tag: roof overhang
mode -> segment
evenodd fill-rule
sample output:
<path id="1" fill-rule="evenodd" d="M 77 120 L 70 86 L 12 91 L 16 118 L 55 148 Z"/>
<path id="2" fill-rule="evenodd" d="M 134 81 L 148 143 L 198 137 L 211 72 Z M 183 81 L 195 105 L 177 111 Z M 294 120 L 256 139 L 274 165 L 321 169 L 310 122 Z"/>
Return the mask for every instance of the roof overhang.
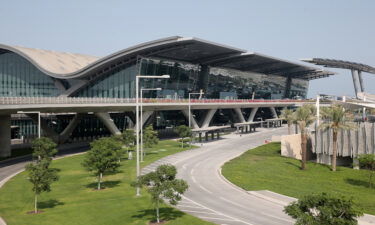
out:
<path id="1" fill-rule="evenodd" d="M 375 74 L 375 68 L 368 65 L 363 64 L 359 63 L 352 62 L 340 60 L 331 59 L 317 58 L 311 58 L 307 59 L 301 59 L 302 61 L 311 63 L 316 65 L 320 65 L 326 67 L 335 68 L 348 69 L 361 71 L 369 73 Z"/>
<path id="2" fill-rule="evenodd" d="M 52 69 L 47 66 L 47 62 L 37 55 L 45 53 L 45 50 L 35 50 L 34 54 L 30 54 L 30 51 L 25 51 L 24 49 L 5 45 L 0 45 L 0 49 L 14 52 L 24 57 L 45 73 L 55 78 L 68 79 L 74 79 L 99 76 L 110 68 L 112 68 L 128 63 L 135 62 L 139 56 L 148 57 L 155 57 L 192 63 L 210 66 L 214 66 L 264 74 L 269 75 L 275 75 L 309 80 L 333 75 L 334 73 L 284 60 L 256 53 L 251 53 L 244 50 L 196 38 L 189 38 L 174 36 L 144 43 L 119 51 L 105 57 L 95 60 L 90 59 L 85 61 L 86 65 L 68 73 L 61 71 Z M 54 53 L 49 55 L 48 59 L 55 63 L 54 68 L 58 68 L 71 62 L 71 57 L 67 57 L 67 53 L 52 52 Z M 73 54 L 76 58 L 78 54 Z"/>

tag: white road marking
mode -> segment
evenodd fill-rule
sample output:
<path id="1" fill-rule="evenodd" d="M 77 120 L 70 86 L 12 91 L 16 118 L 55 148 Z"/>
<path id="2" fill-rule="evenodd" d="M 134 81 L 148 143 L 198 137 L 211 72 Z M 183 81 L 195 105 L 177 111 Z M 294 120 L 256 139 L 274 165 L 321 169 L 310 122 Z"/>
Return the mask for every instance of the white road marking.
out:
<path id="1" fill-rule="evenodd" d="M 209 193 L 212 194 L 212 192 L 202 186 L 203 185 L 198 185 L 200 188 Z"/>
<path id="2" fill-rule="evenodd" d="M 218 215 L 216 213 L 204 212 L 200 211 L 186 210 L 182 210 L 185 212 L 192 213 L 196 213 L 205 214 Z"/>
<path id="3" fill-rule="evenodd" d="M 183 205 L 178 205 L 178 207 L 186 208 L 190 208 L 201 209 L 205 209 L 199 206 L 189 206 L 185 205 L 187 206 Z"/>
<path id="4" fill-rule="evenodd" d="M 191 177 L 194 183 L 197 183 L 193 175 L 192 177 Z"/>
<path id="5" fill-rule="evenodd" d="M 185 196 L 181 196 L 184 198 L 196 204 L 197 204 L 197 205 L 209 210 L 218 214 L 229 218 L 233 220 L 234 221 L 238 221 L 248 225 L 255 225 L 235 218 L 219 212 L 217 211 L 202 205 L 196 202 Z"/>
<path id="6" fill-rule="evenodd" d="M 232 221 L 239 221 L 237 220 L 231 219 L 217 218 L 213 217 L 209 217 L 199 216 L 199 218 L 210 220 L 217 220 Z"/>

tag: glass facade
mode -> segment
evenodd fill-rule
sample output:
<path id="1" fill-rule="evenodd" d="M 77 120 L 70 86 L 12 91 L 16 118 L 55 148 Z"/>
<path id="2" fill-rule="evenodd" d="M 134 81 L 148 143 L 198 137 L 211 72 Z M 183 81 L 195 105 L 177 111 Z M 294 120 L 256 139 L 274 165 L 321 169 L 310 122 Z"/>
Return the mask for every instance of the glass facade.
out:
<path id="1" fill-rule="evenodd" d="M 122 67 L 110 71 L 99 79 L 88 86 L 79 91 L 75 96 L 82 97 L 92 97 L 115 98 L 133 98 L 135 94 L 135 85 L 136 65 L 126 65 Z"/>
<path id="2" fill-rule="evenodd" d="M 280 76 L 273 76 L 235 70 L 211 67 L 205 70 L 201 66 L 178 62 L 173 62 L 165 60 L 153 59 L 148 59 L 142 58 L 140 65 L 140 73 L 146 75 L 157 75 L 168 74 L 172 77 L 166 80 L 158 79 L 145 80 L 141 85 L 146 88 L 152 88 L 161 87 L 163 90 L 156 93 L 150 93 L 143 95 L 146 97 L 171 97 L 188 98 L 188 93 L 193 92 L 199 92 L 200 89 L 203 89 L 205 93 L 204 97 L 214 99 L 250 99 L 254 96 L 257 99 L 280 99 L 284 98 L 287 80 L 287 78 Z M 299 79 L 292 79 L 291 89 L 287 97 L 291 98 L 298 96 L 305 98 L 307 94 L 308 85 L 308 81 Z"/>
<path id="3" fill-rule="evenodd" d="M 220 68 L 210 67 L 204 67 L 197 65 L 160 59 L 142 58 L 138 60 L 138 66 L 134 64 L 121 67 L 114 70 L 110 71 L 100 79 L 79 91 L 75 96 L 84 97 L 128 98 L 133 98 L 135 94 L 135 78 L 136 74 L 149 75 L 158 75 L 169 74 L 171 79 L 141 79 L 140 84 L 141 88 L 162 88 L 161 91 L 147 91 L 143 93 L 144 98 L 188 98 L 188 93 L 197 92 L 202 88 L 205 93 L 204 97 L 214 99 L 250 99 L 254 96 L 255 99 L 284 99 L 287 80 L 287 78 L 280 76 L 273 76 Z M 291 86 L 288 97 L 291 98 L 298 96 L 305 98 L 307 93 L 308 81 L 297 79 L 292 79 Z"/>
<path id="4" fill-rule="evenodd" d="M 188 98 L 188 93 L 195 92 L 199 90 L 199 84 L 198 86 L 199 79 L 200 67 L 196 65 L 184 63 L 167 61 L 168 60 L 150 59 L 142 58 L 140 61 L 140 74 L 145 75 L 158 75 L 169 74 L 171 78 L 167 79 L 143 79 L 141 82 L 141 86 L 144 88 L 162 88 L 161 91 L 154 92 L 144 93 L 144 97 L 147 98 L 157 97 L 162 98 Z"/>
<path id="5" fill-rule="evenodd" d="M 60 90 L 56 88 L 53 79 L 42 72 L 32 64 L 22 57 L 14 53 L 4 53 L 0 55 L 0 97 L 40 97 L 57 96 L 60 94 Z"/>

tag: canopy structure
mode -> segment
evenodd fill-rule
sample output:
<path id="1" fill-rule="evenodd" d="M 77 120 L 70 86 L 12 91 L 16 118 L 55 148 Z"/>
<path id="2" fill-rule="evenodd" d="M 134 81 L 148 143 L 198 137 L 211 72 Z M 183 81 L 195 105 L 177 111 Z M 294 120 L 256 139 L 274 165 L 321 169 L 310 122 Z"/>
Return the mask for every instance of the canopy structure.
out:
<path id="1" fill-rule="evenodd" d="M 329 76 L 335 73 L 316 68 L 252 52 L 204 40 L 198 38 L 174 36 L 144 43 L 125 49 L 101 58 L 79 54 L 66 53 L 13 46 L 4 45 L 0 45 L 0 54 L 3 52 L 14 52 L 24 57 L 45 73 L 53 77 L 62 79 L 83 78 L 87 77 L 98 76 L 108 69 L 137 60 L 137 56 L 148 57 L 155 57 L 180 61 L 203 65 L 234 69 L 242 71 L 253 72 L 269 75 L 275 75 L 308 80 Z"/>
<path id="2" fill-rule="evenodd" d="M 362 74 L 360 73 L 365 72 L 375 74 L 375 68 L 364 64 L 346 61 L 340 60 L 331 59 L 317 58 L 312 58 L 308 59 L 302 59 L 302 61 L 311 63 L 316 65 L 320 65 L 326 67 L 334 68 L 349 69 L 351 70 L 353 82 L 354 87 L 356 96 L 358 99 L 358 94 L 365 91 Z"/>

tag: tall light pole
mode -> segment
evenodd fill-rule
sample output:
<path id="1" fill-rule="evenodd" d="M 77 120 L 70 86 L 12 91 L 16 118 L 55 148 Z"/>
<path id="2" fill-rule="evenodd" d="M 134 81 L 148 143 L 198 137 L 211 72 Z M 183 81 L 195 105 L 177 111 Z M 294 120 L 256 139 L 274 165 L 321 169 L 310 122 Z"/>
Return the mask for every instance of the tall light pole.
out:
<path id="1" fill-rule="evenodd" d="M 38 138 L 41 138 L 41 120 L 40 111 L 17 111 L 17 113 L 28 114 L 38 114 Z"/>
<path id="2" fill-rule="evenodd" d="M 162 78 L 167 79 L 165 78 L 170 78 L 170 75 L 160 75 L 162 76 L 154 75 L 136 75 L 136 171 L 137 179 L 139 178 L 140 174 L 140 160 L 139 149 L 140 151 L 139 144 L 139 130 L 140 132 L 139 125 L 140 121 L 139 120 L 139 80 L 142 79 L 158 79 Z M 138 196 L 140 196 L 140 189 L 141 188 L 137 187 L 136 194 Z"/>
<path id="3" fill-rule="evenodd" d="M 140 133 L 141 137 L 140 139 L 141 143 L 140 146 L 141 150 L 140 151 L 141 157 L 141 162 L 143 162 L 143 158 L 144 154 L 143 149 L 143 91 L 151 91 L 155 90 L 158 91 L 163 90 L 160 88 L 141 88 L 140 95 L 141 102 L 140 105 L 140 122 L 141 120 Z"/>
<path id="4" fill-rule="evenodd" d="M 200 95 L 199 99 L 200 98 L 201 98 L 204 93 L 202 89 L 201 89 L 199 93 L 189 93 L 188 96 L 189 97 L 188 100 L 189 98 L 188 103 L 188 123 L 190 129 L 191 127 L 191 95 Z"/>

